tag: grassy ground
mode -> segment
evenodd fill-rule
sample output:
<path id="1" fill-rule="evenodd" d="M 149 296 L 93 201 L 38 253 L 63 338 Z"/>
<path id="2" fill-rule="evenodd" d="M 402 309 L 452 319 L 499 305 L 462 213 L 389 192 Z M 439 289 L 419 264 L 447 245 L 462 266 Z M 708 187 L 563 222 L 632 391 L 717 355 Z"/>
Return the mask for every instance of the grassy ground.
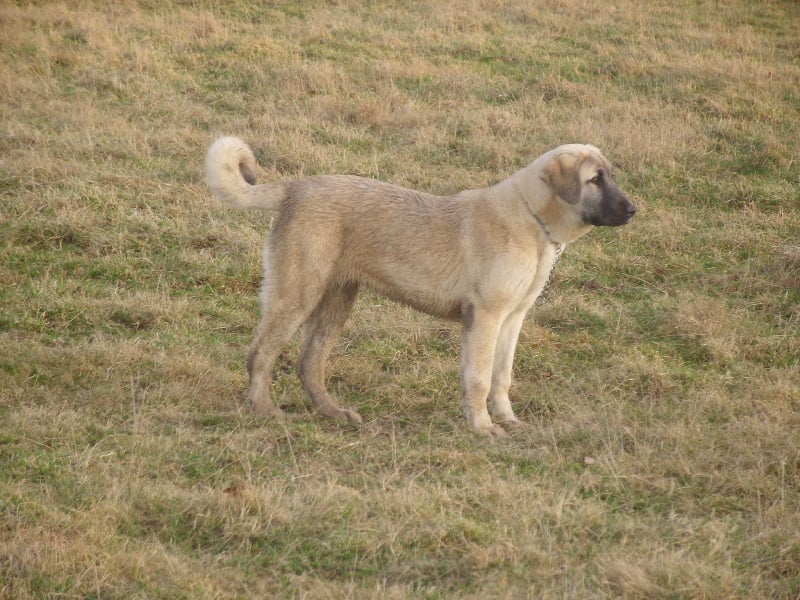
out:
<path id="1" fill-rule="evenodd" d="M 569 0 L 539 2 L 315 3 L 298 0 L 284 3 L 2 3 L 0 15 L 0 597 L 207 598 L 266 596 L 352 598 L 529 597 L 797 598 L 800 594 L 800 236 L 800 6 L 795 2 L 601 2 Z M 573 141 L 596 143 L 615 164 L 618 183 L 641 207 L 631 226 L 596 231 L 569 248 L 520 339 L 512 398 L 531 428 L 492 444 L 468 434 L 459 410 L 457 328 L 364 293 L 330 365 L 329 387 L 367 421 L 361 430 L 314 417 L 298 385 L 291 346 L 276 369 L 275 394 L 291 415 L 286 424 L 255 419 L 244 406 L 246 349 L 258 319 L 259 254 L 270 216 L 229 211 L 211 200 L 200 175 L 205 148 L 219 134 L 239 134 L 254 146 L 266 180 L 316 173 L 357 173 L 442 194 L 493 183 L 557 144 Z"/>

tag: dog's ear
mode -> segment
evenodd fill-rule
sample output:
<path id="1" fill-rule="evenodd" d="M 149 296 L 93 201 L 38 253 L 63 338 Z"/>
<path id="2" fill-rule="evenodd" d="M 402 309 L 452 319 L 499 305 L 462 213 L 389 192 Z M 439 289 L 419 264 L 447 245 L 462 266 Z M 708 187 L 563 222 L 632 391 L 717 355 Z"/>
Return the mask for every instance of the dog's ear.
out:
<path id="1" fill-rule="evenodd" d="M 580 161 L 578 157 L 571 153 L 563 152 L 553 157 L 544 168 L 542 178 L 560 198 L 571 204 L 577 204 L 580 200 L 582 186 L 579 173 L 580 167 Z"/>

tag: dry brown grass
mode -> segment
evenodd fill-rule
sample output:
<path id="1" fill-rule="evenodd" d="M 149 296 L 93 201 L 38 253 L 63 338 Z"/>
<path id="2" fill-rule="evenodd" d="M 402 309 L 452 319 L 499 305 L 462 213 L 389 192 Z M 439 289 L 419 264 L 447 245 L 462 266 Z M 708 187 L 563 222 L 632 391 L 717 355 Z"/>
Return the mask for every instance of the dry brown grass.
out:
<path id="1" fill-rule="evenodd" d="M 796 140 L 800 137 L 800 10 L 795 2 L 515 2 L 474 1 L 454 3 L 173 3 L 17 3 L 0 9 L 0 597 L 502 597 L 794 598 L 800 596 L 800 367 L 800 202 Z M 569 249 L 520 340 L 513 399 L 530 426 L 507 442 L 486 445 L 466 432 L 458 407 L 458 329 L 368 294 L 363 295 L 330 365 L 329 387 L 368 421 L 360 431 L 314 417 L 299 387 L 290 346 L 278 365 L 275 392 L 292 416 L 285 424 L 258 421 L 243 406 L 246 375 L 242 360 L 256 323 L 260 249 L 270 216 L 230 212 L 212 202 L 201 179 L 202 156 L 210 140 L 225 132 L 251 141 L 267 179 L 314 173 L 357 173 L 441 193 L 493 183 L 552 146 L 569 141 L 596 143 L 617 167 L 617 180 L 642 209 L 632 225 L 612 231 L 597 231 Z"/>

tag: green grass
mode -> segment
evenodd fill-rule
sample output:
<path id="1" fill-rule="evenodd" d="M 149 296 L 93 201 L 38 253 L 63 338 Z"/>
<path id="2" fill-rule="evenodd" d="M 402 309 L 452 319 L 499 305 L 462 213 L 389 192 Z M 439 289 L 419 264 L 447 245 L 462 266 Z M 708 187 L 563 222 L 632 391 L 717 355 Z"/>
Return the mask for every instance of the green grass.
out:
<path id="1" fill-rule="evenodd" d="M 0 550 L 0 598 L 173 598 L 284 597 L 423 598 L 795 598 L 800 596 L 800 187 L 796 141 L 800 136 L 800 10 L 796 2 L 591 3 L 568 1 L 542 3 L 209 3 L 18 3 L 0 8 Z M 458 406 L 459 329 L 364 292 L 329 364 L 328 386 L 343 405 L 359 411 L 366 422 L 360 429 L 315 417 L 295 375 L 296 340 L 286 349 L 275 368 L 274 396 L 289 414 L 285 423 L 258 420 L 247 409 L 244 358 L 258 319 L 259 256 L 271 215 L 233 212 L 215 203 L 202 182 L 203 152 L 219 134 L 236 134 L 251 142 L 266 180 L 320 173 L 355 173 L 441 194 L 490 185 L 557 144 L 575 141 L 597 144 L 614 164 L 617 181 L 641 209 L 630 226 L 593 232 L 567 250 L 520 337 L 511 399 L 529 427 L 492 444 L 468 433 Z"/>

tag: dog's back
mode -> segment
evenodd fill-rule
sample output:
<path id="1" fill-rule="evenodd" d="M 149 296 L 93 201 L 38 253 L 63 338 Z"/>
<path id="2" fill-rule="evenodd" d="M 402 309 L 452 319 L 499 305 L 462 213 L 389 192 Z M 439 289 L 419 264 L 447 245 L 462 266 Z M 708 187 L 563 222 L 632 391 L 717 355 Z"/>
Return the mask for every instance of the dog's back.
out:
<path id="1" fill-rule="evenodd" d="M 279 213 L 268 242 L 271 259 L 322 263 L 333 268 L 329 275 L 331 284 L 358 283 L 423 311 L 449 318 L 458 318 L 461 312 L 459 289 L 464 257 L 461 226 L 460 201 L 456 198 L 434 196 L 366 178 L 351 176 L 318 176 L 286 183 L 285 197 L 278 207 Z"/>

